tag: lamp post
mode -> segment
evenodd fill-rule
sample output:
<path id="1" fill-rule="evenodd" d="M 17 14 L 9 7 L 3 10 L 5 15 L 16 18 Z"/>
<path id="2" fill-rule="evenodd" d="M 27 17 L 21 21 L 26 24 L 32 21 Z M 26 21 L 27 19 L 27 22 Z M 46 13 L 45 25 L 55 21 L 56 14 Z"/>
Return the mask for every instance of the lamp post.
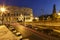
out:
<path id="1" fill-rule="evenodd" d="M 3 23 L 3 15 L 6 10 L 6 9 L 3 5 L 0 9 L 2 16 L 1 14 L 2 18 L 2 25 Z"/>

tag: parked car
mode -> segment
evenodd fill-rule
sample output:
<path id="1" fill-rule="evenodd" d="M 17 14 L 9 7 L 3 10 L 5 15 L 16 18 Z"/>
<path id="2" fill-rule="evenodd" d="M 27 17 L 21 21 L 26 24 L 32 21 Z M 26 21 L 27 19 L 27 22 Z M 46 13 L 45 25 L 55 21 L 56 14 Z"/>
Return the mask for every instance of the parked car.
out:
<path id="1" fill-rule="evenodd" d="M 48 29 L 50 28 L 46 29 L 43 29 L 43 32 L 47 34 L 51 34 L 53 31 L 53 29 Z"/>

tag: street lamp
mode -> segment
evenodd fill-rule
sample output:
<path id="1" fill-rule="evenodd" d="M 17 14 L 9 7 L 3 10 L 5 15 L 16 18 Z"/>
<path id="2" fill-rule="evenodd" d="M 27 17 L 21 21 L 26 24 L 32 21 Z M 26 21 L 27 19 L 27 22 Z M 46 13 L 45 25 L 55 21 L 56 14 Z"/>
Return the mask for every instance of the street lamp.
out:
<path id="1" fill-rule="evenodd" d="M 60 16 L 60 13 L 57 14 Z"/>
<path id="2" fill-rule="evenodd" d="M 3 6 L 1 9 L 0 7 L 1 12 L 5 12 L 6 10 Z"/>
<path id="3" fill-rule="evenodd" d="M 3 5 L 0 9 L 2 16 L 2 25 L 3 23 L 3 14 L 6 10 L 6 9 Z"/>

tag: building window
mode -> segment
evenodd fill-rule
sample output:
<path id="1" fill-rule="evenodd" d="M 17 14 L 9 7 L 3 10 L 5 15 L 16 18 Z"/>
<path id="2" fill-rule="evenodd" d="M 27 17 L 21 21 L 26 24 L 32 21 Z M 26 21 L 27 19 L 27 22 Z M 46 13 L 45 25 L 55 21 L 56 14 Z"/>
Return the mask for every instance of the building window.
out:
<path id="1" fill-rule="evenodd" d="M 26 19 L 30 19 L 30 17 L 26 17 L 28 18 L 24 18 Z"/>
<path id="2" fill-rule="evenodd" d="M 8 13 L 8 16 L 10 16 L 10 13 Z"/>
<path id="3" fill-rule="evenodd" d="M 29 16 L 31 14 L 25 13 L 24 12 L 24 16 Z"/>

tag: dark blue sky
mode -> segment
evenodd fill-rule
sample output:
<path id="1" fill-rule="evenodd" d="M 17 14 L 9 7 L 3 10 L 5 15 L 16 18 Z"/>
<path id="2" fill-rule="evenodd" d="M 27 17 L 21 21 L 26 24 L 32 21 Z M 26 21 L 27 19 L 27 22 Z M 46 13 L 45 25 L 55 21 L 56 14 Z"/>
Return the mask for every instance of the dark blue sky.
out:
<path id="1" fill-rule="evenodd" d="M 53 5 L 54 4 L 56 4 L 57 9 L 56 7 L 57 11 L 59 11 L 60 9 L 60 0 L 6 0 L 0 0 L 0 4 L 4 3 L 2 2 L 5 1 L 3 2 L 7 5 L 11 5 L 24 7 L 29 7 L 33 9 L 33 12 L 35 16 L 39 16 L 42 15 L 41 11 L 42 13 L 41 9 L 45 10 L 44 11 L 44 14 L 51 14 L 52 13 Z"/>

